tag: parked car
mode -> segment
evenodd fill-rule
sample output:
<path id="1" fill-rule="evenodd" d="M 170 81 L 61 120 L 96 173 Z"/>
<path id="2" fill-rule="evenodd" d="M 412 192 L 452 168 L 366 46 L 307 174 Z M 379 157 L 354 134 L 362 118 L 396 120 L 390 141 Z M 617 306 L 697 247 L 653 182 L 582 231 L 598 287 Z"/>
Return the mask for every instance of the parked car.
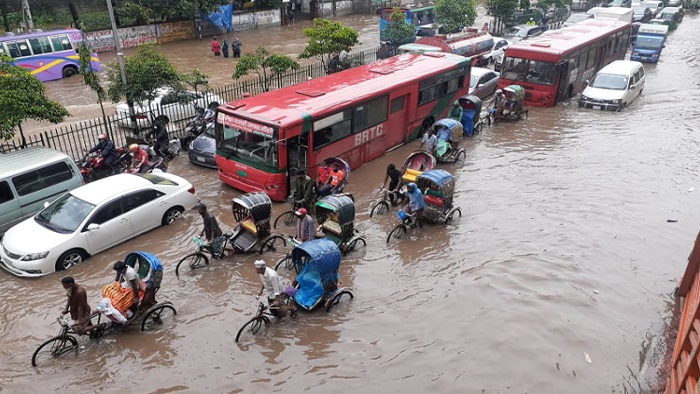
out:
<path id="1" fill-rule="evenodd" d="M 499 73 L 486 68 L 472 67 L 471 69 L 470 78 L 469 95 L 475 95 L 483 100 L 484 99 L 492 95 L 498 87 Z"/>
<path id="2" fill-rule="evenodd" d="M 217 168 L 216 160 L 215 159 L 216 147 L 214 122 L 207 124 L 205 131 L 194 139 L 190 144 L 188 152 L 189 159 L 191 163 L 212 168 Z"/>
<path id="3" fill-rule="evenodd" d="M 504 36 L 512 41 L 517 41 L 538 36 L 543 33 L 542 27 L 535 25 L 521 25 L 510 28 L 509 32 Z"/>
<path id="4" fill-rule="evenodd" d="M 684 17 L 684 11 L 682 7 L 666 7 L 659 12 L 657 18 L 663 20 L 668 25 L 670 30 L 674 30 L 680 22 L 681 23 Z"/>
<path id="5" fill-rule="evenodd" d="M 172 174 L 160 173 L 156 174 L 119 174 L 98 180 L 74 189 L 55 200 L 33 217 L 21 222 L 6 232 L 0 244 L 0 267 L 15 275 L 25 277 L 36 277 L 67 269 L 102 251 L 162 225 L 170 224 L 186 210 L 194 207 L 199 202 L 194 188 L 187 180 Z"/>
<path id="6" fill-rule="evenodd" d="M 640 4 L 641 7 L 648 7 L 650 8 L 655 18 L 664 7 L 664 2 L 659 0 L 655 0 L 653 1 L 642 1 Z"/>
<path id="7" fill-rule="evenodd" d="M 594 14 L 582 13 L 577 13 L 569 16 L 569 18 L 563 23 L 563 27 L 566 27 L 574 25 L 585 20 L 594 18 Z"/>
<path id="8" fill-rule="evenodd" d="M 591 108 L 593 109 L 618 111 L 623 109 L 635 100 L 642 93 L 645 83 L 645 72 L 642 63 L 635 61 L 618 60 L 613 62 L 601 69 L 589 83 L 582 93 L 578 102 L 579 107 Z"/>
<path id="9" fill-rule="evenodd" d="M 682 7 L 683 3 L 683 0 L 669 0 L 666 2 L 666 6 L 669 7 Z"/>
<path id="10" fill-rule="evenodd" d="M 624 7 L 628 8 L 631 7 L 631 0 L 613 0 L 611 1 L 603 4 L 603 7 Z"/>
<path id="11" fill-rule="evenodd" d="M 633 21 L 636 22 L 640 22 L 645 23 L 652 19 L 654 15 L 653 14 L 650 8 L 645 6 L 639 6 L 637 7 L 633 7 L 632 9 L 634 12 Z"/>
<path id="12" fill-rule="evenodd" d="M 505 51 L 511 44 L 510 42 L 505 39 L 494 37 L 494 45 L 491 52 L 488 54 L 483 56 L 484 59 L 488 61 L 489 64 L 493 64 L 497 61 L 501 62 Z"/>
<path id="13" fill-rule="evenodd" d="M 187 91 L 179 92 L 169 88 L 163 88 L 158 90 L 155 98 L 150 103 L 150 108 L 148 102 L 144 102 L 134 105 L 135 116 L 139 128 L 149 128 L 153 120 L 160 119 L 166 124 L 172 121 L 178 121 L 194 117 L 196 113 L 196 107 L 204 108 L 217 107 L 220 103 L 225 102 L 217 95 L 208 93 Z M 129 117 L 129 108 L 127 103 L 121 103 L 116 106 L 117 122 L 122 126 L 128 128 L 133 127 Z"/>

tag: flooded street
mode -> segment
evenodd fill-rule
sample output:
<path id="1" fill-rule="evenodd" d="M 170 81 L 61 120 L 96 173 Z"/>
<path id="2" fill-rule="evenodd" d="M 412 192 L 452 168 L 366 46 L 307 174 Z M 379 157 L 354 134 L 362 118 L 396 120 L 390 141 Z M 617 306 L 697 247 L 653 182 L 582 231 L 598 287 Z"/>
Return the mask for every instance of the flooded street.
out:
<path id="1" fill-rule="evenodd" d="M 137 249 L 156 254 L 166 269 L 157 300 L 173 302 L 179 311 L 175 321 L 156 331 L 141 332 L 134 326 L 98 340 L 78 338 L 83 348 L 78 355 L 67 355 L 42 367 L 30 367 L 31 355 L 38 345 L 59 332 L 55 320 L 66 303 L 59 274 L 28 281 L 0 271 L 0 316 L 0 392 L 46 392 L 56 390 L 82 392 L 235 392 L 528 393 L 645 393 L 654 381 L 654 369 L 664 349 L 662 337 L 673 307 L 673 292 L 698 232 L 700 184 L 697 125 L 700 120 L 700 50 L 696 44 L 700 16 L 687 14 L 684 22 L 672 33 L 658 65 L 645 65 L 647 81 L 641 97 L 620 114 L 577 109 L 574 101 L 554 108 L 531 108 L 528 121 L 499 124 L 462 143 L 469 153 L 463 167 L 446 166 L 457 178 L 455 205 L 462 207 L 463 217 L 448 226 L 432 225 L 410 232 L 407 238 L 386 246 L 385 237 L 398 220 L 393 214 L 368 218 L 388 162 L 399 164 L 418 145 L 416 141 L 352 172 L 348 190 L 354 192 L 358 215 L 354 226 L 367 238 L 368 246 L 343 258 L 340 275 L 345 286 L 352 287 L 356 298 L 327 313 L 322 310 L 275 322 L 256 336 L 234 343 L 235 332 L 254 314 L 260 282 L 252 264 L 260 255 L 237 256 L 227 261 L 213 260 L 207 268 L 175 277 L 175 264 L 196 247 L 191 240 L 201 229 L 201 218 L 193 211 L 170 227 L 160 228 L 95 256 L 69 272 L 87 291 L 91 306 L 101 299 L 101 288 L 113 279 L 112 263 Z M 192 166 L 182 154 L 169 169 L 192 182 L 226 231 L 236 225 L 231 212 L 231 199 L 240 193 L 220 182 L 214 170 Z M 176 45 L 172 56 L 195 48 L 209 55 L 206 42 Z M 205 62 L 177 60 L 181 64 L 215 74 L 209 58 Z M 300 49 L 283 43 L 287 32 L 273 30 L 264 37 L 274 36 L 288 54 Z M 262 255 L 269 264 L 284 256 L 281 251 Z M 247 44 L 257 32 L 236 34 Z M 211 78 L 224 84 L 232 70 Z M 287 209 L 286 203 L 274 205 L 274 216 Z M 363 47 L 376 45 L 362 36 Z"/>

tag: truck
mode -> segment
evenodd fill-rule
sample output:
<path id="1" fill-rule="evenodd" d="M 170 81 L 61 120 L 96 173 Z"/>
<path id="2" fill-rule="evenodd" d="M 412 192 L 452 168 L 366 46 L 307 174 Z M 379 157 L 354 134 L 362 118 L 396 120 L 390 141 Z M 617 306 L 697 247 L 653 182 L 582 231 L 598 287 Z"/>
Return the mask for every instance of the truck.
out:
<path id="1" fill-rule="evenodd" d="M 483 56 L 490 53 L 494 45 L 494 39 L 489 33 L 471 28 L 462 33 L 450 35 L 437 34 L 432 37 L 421 37 L 414 42 L 423 49 L 427 47 L 438 47 L 440 52 L 446 52 L 472 58 L 472 64 L 479 66 L 485 62 L 488 63 L 488 59 L 483 59 Z M 408 46 L 400 46 L 397 52 L 413 52 Z"/>
<path id="2" fill-rule="evenodd" d="M 658 63 L 662 51 L 665 46 L 666 39 L 669 27 L 665 25 L 649 24 L 641 24 L 638 30 L 636 39 L 632 47 L 632 51 L 630 56 L 630 60 L 651 63 Z"/>
<path id="3" fill-rule="evenodd" d="M 615 20 L 632 23 L 634 19 L 634 12 L 631 8 L 621 7 L 594 7 L 587 11 L 588 14 L 594 15 L 594 19 L 598 19 Z"/>

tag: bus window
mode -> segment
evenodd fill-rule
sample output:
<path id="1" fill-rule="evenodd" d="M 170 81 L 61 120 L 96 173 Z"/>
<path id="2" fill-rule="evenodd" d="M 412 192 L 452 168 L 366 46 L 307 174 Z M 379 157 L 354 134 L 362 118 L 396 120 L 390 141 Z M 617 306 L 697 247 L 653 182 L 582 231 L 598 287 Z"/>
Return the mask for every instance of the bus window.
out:
<path id="1" fill-rule="evenodd" d="M 594 66 L 596 58 L 596 48 L 591 48 L 588 52 L 588 58 L 585 69 L 588 69 Z"/>
<path id="2" fill-rule="evenodd" d="M 401 111 L 404 107 L 405 100 L 406 96 L 402 96 L 392 100 L 391 105 L 391 114 Z"/>
<path id="3" fill-rule="evenodd" d="M 67 35 L 57 35 L 59 36 L 54 36 L 50 37 L 50 39 L 54 49 L 54 51 L 59 51 L 70 50 L 74 49 Z"/>
<path id="4" fill-rule="evenodd" d="M 6 43 L 10 56 L 14 58 L 22 57 L 31 55 L 31 52 L 27 44 L 25 39 L 21 41 L 9 42 Z"/>
<path id="5" fill-rule="evenodd" d="M 52 49 L 47 37 L 39 37 L 37 38 L 30 38 L 29 41 L 32 51 L 35 55 L 47 53 L 51 53 Z"/>
<path id="6" fill-rule="evenodd" d="M 314 122 L 314 127 L 313 142 L 314 150 L 346 137 L 352 134 L 352 130 L 351 126 L 352 116 L 350 110 L 345 110 Z"/>
<path id="7" fill-rule="evenodd" d="M 380 123 L 386 120 L 388 116 L 387 117 L 388 96 L 379 98 L 362 105 L 355 107 L 353 121 L 353 132 L 357 133 L 358 132 Z"/>

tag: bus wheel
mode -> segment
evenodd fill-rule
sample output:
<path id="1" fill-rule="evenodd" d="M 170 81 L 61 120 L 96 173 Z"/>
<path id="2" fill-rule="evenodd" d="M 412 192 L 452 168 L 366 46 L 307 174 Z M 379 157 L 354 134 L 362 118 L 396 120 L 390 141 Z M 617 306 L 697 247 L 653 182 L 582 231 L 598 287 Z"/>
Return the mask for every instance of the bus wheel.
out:
<path id="1" fill-rule="evenodd" d="M 68 78 L 77 74 L 78 74 L 78 70 L 76 67 L 68 66 L 63 69 L 62 74 L 64 78 Z"/>

